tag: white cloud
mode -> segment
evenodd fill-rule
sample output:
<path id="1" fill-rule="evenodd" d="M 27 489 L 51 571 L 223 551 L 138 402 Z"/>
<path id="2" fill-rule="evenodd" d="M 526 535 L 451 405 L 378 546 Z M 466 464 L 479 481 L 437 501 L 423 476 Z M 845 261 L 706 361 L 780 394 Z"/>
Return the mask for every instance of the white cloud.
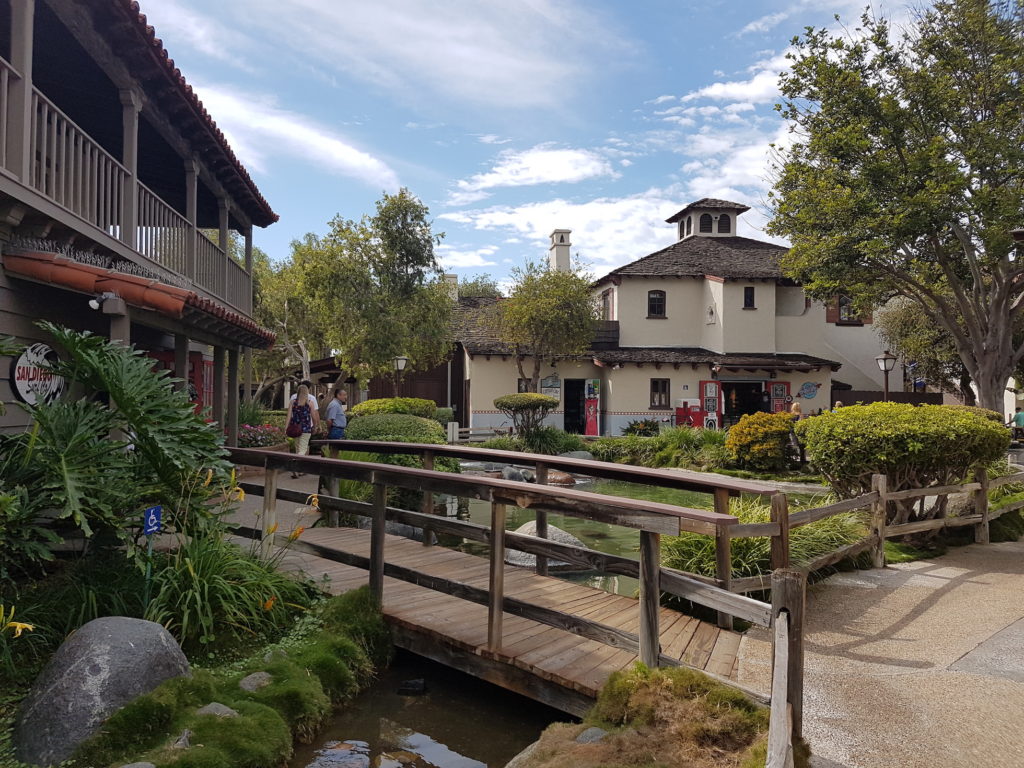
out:
<path id="1" fill-rule="evenodd" d="M 456 190 L 450 194 L 449 204 L 460 205 L 481 200 L 494 188 L 526 186 L 550 183 L 570 183 L 603 176 L 618 177 L 617 173 L 607 159 L 593 151 L 580 149 L 560 149 L 545 144 L 523 151 L 507 150 L 499 154 L 497 161 L 489 171 L 456 182 Z"/>
<path id="2" fill-rule="evenodd" d="M 498 247 L 489 245 L 474 249 L 457 248 L 448 244 L 440 244 L 435 250 L 439 261 L 444 269 L 491 266 L 497 263 L 490 258 L 498 251 Z"/>
<path id="3" fill-rule="evenodd" d="M 716 82 L 690 93 L 683 97 L 684 102 L 705 98 L 720 101 L 741 102 L 753 104 L 769 103 L 779 99 L 778 81 L 780 73 L 790 67 L 784 53 L 771 58 L 760 61 L 750 68 L 752 76 L 746 80 Z"/>
<path id="4" fill-rule="evenodd" d="M 676 97 L 671 95 L 661 95 L 654 99 L 647 102 L 654 105 L 659 105 L 666 102 L 675 100 Z"/>
<path id="5" fill-rule="evenodd" d="M 165 35 L 177 43 L 181 43 L 204 55 L 247 71 L 253 71 L 241 54 L 251 47 L 251 41 L 236 29 L 221 23 L 212 17 L 196 12 L 177 0 L 146 0 L 144 10 L 148 22 L 156 29 L 158 35 Z"/>
<path id="6" fill-rule="evenodd" d="M 498 145 L 510 143 L 513 140 L 509 138 L 503 138 L 495 134 L 478 135 L 478 141 L 485 144 Z"/>
<path id="7" fill-rule="evenodd" d="M 484 209 L 444 213 L 439 218 L 483 231 L 492 231 L 521 237 L 531 243 L 530 254 L 535 260 L 545 259 L 549 234 L 556 228 L 572 229 L 573 253 L 578 252 L 583 261 L 592 264 L 598 276 L 617 266 L 633 261 L 674 242 L 674 228 L 663 220 L 683 206 L 680 189 L 651 189 L 639 194 L 618 198 L 600 198 L 584 202 L 576 202 L 560 199 L 514 206 L 494 206 Z"/>
<path id="8" fill-rule="evenodd" d="M 792 11 L 786 11 L 766 15 L 752 21 L 743 27 L 736 35 L 739 36 L 754 32 L 765 32 L 775 27 L 780 23 L 788 18 L 792 15 Z"/>
<path id="9" fill-rule="evenodd" d="M 358 179 L 366 184 L 396 192 L 400 185 L 397 175 L 384 161 L 354 147 L 342 137 L 308 117 L 276 106 L 272 97 L 254 94 L 245 94 L 215 86 L 204 86 L 195 88 L 203 103 L 228 138 L 231 145 L 245 164 L 266 171 L 265 159 L 268 155 L 279 157 L 286 155 L 300 158 L 315 166 L 337 174 Z"/>

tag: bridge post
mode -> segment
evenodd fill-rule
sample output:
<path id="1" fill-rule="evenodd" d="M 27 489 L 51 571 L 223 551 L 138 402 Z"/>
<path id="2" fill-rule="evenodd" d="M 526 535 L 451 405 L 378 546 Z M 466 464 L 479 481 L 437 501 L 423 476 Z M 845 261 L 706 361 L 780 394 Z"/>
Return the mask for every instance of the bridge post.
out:
<path id="1" fill-rule="evenodd" d="M 280 470 L 268 467 L 265 472 L 262 520 L 262 532 L 260 548 L 263 558 L 269 558 L 272 548 L 277 524 L 276 499 L 278 480 Z"/>
<path id="2" fill-rule="evenodd" d="M 975 471 L 975 480 L 981 487 L 974 495 L 974 501 L 975 513 L 981 515 L 981 522 L 974 527 L 974 538 L 976 543 L 987 545 L 990 541 L 989 505 L 988 501 L 989 479 L 986 469 L 982 467 Z"/>
<path id="3" fill-rule="evenodd" d="M 730 590 L 732 565 L 731 560 L 731 545 L 730 532 L 728 526 L 718 525 L 716 529 L 716 576 L 721 587 L 726 590 Z M 729 492 L 727 488 L 714 488 L 714 508 L 715 512 L 726 515 L 730 514 L 729 509 Z M 733 616 L 718 610 L 718 624 L 719 628 L 733 629 Z"/>
<path id="4" fill-rule="evenodd" d="M 375 482 L 373 486 L 373 506 L 371 518 L 371 536 L 369 582 L 370 593 L 379 606 L 383 604 L 384 550 L 386 519 L 387 485 Z"/>
<path id="5" fill-rule="evenodd" d="M 887 514 L 887 476 L 883 474 L 873 474 L 872 479 L 872 490 L 879 493 L 879 499 L 872 506 L 870 529 L 872 533 L 877 539 L 872 550 L 872 564 L 874 568 L 884 568 L 886 564 L 885 545 L 885 537 Z"/>
<path id="6" fill-rule="evenodd" d="M 771 504 L 771 522 L 778 523 L 780 530 L 779 534 L 771 538 L 770 547 L 770 565 L 772 570 L 790 567 L 790 524 L 788 498 L 785 493 L 778 493 L 771 496 L 770 500 Z"/>
<path id="7" fill-rule="evenodd" d="M 660 627 L 659 623 L 660 601 L 660 534 L 647 531 L 640 531 L 640 587 L 639 604 L 640 612 L 639 653 L 641 662 L 652 668 L 659 666 L 660 650 Z"/>
<path id="8" fill-rule="evenodd" d="M 771 583 L 772 607 L 773 624 L 781 612 L 788 614 L 788 659 L 786 700 L 792 711 L 792 737 L 797 740 L 802 734 L 803 678 L 804 658 L 803 624 L 805 607 L 806 575 L 803 571 L 794 569 L 780 569 L 772 572 Z"/>
<path id="9" fill-rule="evenodd" d="M 504 535 L 507 509 L 505 504 L 492 501 L 491 509 L 489 603 L 488 608 L 488 648 L 495 651 L 501 647 L 504 597 L 504 570 L 505 548 Z"/>
<path id="10" fill-rule="evenodd" d="M 434 514 L 433 501 L 433 492 L 429 490 L 422 490 L 423 495 L 421 506 L 421 513 L 429 515 Z M 424 450 L 422 454 L 422 465 L 425 470 L 434 470 L 434 452 L 429 450 Z M 423 545 L 428 547 L 435 543 L 435 537 L 433 532 L 429 526 L 425 525 L 423 529 Z"/>
<path id="11" fill-rule="evenodd" d="M 548 539 L 548 518 L 546 509 L 540 509 L 535 512 L 536 532 L 537 537 L 544 539 Z M 548 468 L 546 464 L 539 462 L 535 466 L 535 483 L 538 485 L 547 485 L 548 481 Z M 544 576 L 548 576 L 548 557 L 538 554 L 536 557 L 536 571 L 537 575 Z"/>

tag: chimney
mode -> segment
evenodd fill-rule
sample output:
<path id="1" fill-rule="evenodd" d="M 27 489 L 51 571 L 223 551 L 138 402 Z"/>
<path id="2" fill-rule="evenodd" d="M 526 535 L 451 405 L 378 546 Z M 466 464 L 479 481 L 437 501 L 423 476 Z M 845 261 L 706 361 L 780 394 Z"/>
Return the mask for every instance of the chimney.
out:
<path id="1" fill-rule="evenodd" d="M 570 270 L 570 251 L 571 245 L 570 238 L 571 230 L 567 229 L 556 229 L 550 234 L 551 242 L 549 250 L 549 268 L 555 270 L 567 272 Z"/>
<path id="2" fill-rule="evenodd" d="M 458 292 L 458 275 L 449 273 L 443 275 L 443 279 L 448 287 L 452 301 L 457 302 L 459 297 Z"/>

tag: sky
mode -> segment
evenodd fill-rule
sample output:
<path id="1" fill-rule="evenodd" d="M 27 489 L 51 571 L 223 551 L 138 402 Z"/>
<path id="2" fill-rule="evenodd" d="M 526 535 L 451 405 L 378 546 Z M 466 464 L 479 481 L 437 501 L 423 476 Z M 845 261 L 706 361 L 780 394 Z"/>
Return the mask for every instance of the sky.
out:
<path id="1" fill-rule="evenodd" d="M 502 0 L 217 0 L 140 0 L 144 13 L 281 220 L 254 235 L 255 244 L 277 259 L 288 257 L 291 242 L 308 232 L 325 233 L 333 216 L 354 220 L 371 213 L 382 194 L 406 187 L 429 207 L 434 230 L 445 234 L 437 253 L 445 270 L 464 278 L 484 273 L 506 283 L 510 270 L 530 259 L 545 259 L 552 229 L 570 228 L 573 250 L 596 277 L 675 242 L 674 226 L 663 221 L 691 201 L 714 196 L 752 206 L 738 221 L 738 235 L 764 240 L 771 143 L 788 142 L 788 131 L 774 108 L 790 41 L 807 26 L 855 25 L 868 0 Z M 873 1 L 876 10 L 897 20 L 907 11 L 902 3 Z"/>

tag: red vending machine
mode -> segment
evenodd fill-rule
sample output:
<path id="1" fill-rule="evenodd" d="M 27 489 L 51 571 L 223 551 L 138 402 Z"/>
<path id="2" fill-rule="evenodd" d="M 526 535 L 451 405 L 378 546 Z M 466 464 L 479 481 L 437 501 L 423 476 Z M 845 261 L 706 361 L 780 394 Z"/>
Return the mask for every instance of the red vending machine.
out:
<path id="1" fill-rule="evenodd" d="M 587 436 L 599 436 L 599 415 L 600 383 L 600 379 L 587 379 L 585 385 L 585 429 L 584 434 Z"/>
<path id="2" fill-rule="evenodd" d="M 700 399 L 698 409 L 691 415 L 692 426 L 710 429 L 720 429 L 722 422 L 722 392 L 721 383 L 716 380 L 708 380 L 699 382 Z"/>

